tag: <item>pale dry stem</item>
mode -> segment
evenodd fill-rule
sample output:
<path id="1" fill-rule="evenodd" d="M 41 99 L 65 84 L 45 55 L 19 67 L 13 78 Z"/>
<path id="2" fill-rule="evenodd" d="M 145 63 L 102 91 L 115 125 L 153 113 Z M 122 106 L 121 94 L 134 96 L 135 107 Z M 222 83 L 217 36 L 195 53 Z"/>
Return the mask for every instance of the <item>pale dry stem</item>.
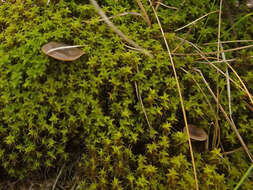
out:
<path id="1" fill-rule="evenodd" d="M 147 123 L 149 127 L 149 129 L 153 129 L 152 128 L 151 126 L 148 118 L 147 115 L 144 105 L 142 99 L 139 88 L 138 84 L 135 80 L 134 85 L 135 83 L 136 94 L 139 101 L 141 105 L 145 118 Z"/>
<path id="2" fill-rule="evenodd" d="M 196 186 L 196 190 L 198 190 L 199 189 L 198 184 L 197 172 L 196 170 L 194 158 L 191 142 L 190 137 L 188 125 L 186 114 L 184 106 L 183 97 L 182 97 L 180 85 L 178 79 L 176 70 L 172 56 L 166 38 L 161 24 L 155 9 L 154 8 L 150 0 L 149 1 L 152 8 L 156 18 L 164 40 L 167 50 L 170 60 L 173 70 L 174 75 L 177 85 L 177 87 L 179 95 L 181 105 L 183 114 L 184 120 L 186 127 L 187 134 L 190 151 L 191 155 L 192 163 L 194 174 Z"/>
<path id="3" fill-rule="evenodd" d="M 218 43 L 222 44 L 233 43 L 242 43 L 253 42 L 253 40 L 232 40 L 228 41 L 221 41 Z M 217 44 L 218 42 L 213 42 L 209 43 L 205 43 L 202 45 L 206 45 Z"/>
<path id="4" fill-rule="evenodd" d="M 108 17 L 108 19 L 112 19 L 118 17 L 129 15 L 139 16 L 143 18 L 145 21 L 145 19 L 142 14 L 135 12 L 125 12 L 112 16 Z M 100 21 L 105 21 L 104 17 L 103 19 L 98 20 Z"/>
<path id="5" fill-rule="evenodd" d="M 186 25 L 175 30 L 175 32 L 179 31 L 193 24 L 194 24 L 200 20 L 211 14 L 218 12 L 219 11 L 213 11 L 211 12 L 206 14 L 200 17 L 192 22 L 191 22 Z"/>
<path id="6" fill-rule="evenodd" d="M 157 11 L 159 7 L 161 2 L 163 1 L 161 0 L 159 0 L 154 3 L 156 3 L 155 10 Z"/>
<path id="7" fill-rule="evenodd" d="M 132 40 L 126 37 L 126 35 L 113 24 L 105 14 L 101 8 L 99 6 L 95 0 L 90 0 L 90 2 L 94 7 L 99 14 L 104 20 L 109 27 L 124 40 L 129 44 L 135 47 L 136 48 L 140 49 L 140 53 L 141 52 L 146 55 L 150 57 L 153 57 L 149 52 L 137 44 Z"/>
<path id="8" fill-rule="evenodd" d="M 196 55 L 197 54 L 199 55 L 205 60 L 206 60 L 209 65 L 213 67 L 218 71 L 224 76 L 227 77 L 227 75 L 211 62 L 208 59 L 202 51 L 194 44 L 193 43 L 186 40 L 185 40 L 187 43 L 194 47 L 197 51 Z M 241 90 L 247 94 L 251 99 L 252 97 L 252 95 L 247 91 L 249 90 L 245 90 L 246 86 L 243 88 L 232 79 L 229 76 L 229 80 L 235 84 L 235 86 L 236 86 Z M 184 39 L 181 38 L 176 36 L 176 38 L 177 38 L 183 41 Z M 232 71 L 234 71 L 234 69 L 229 65 Z M 225 52 L 226 50 L 222 51 L 220 52 Z M 238 76 L 239 78 L 239 75 Z"/>
<path id="9" fill-rule="evenodd" d="M 192 26 L 187 32 L 185 37 L 183 41 L 181 41 L 181 43 L 177 45 L 177 47 L 171 52 L 172 54 L 176 52 L 178 48 L 182 47 L 180 46 L 184 46 L 183 45 L 186 41 L 186 40 L 188 37 L 194 26 L 193 24 Z"/>
<path id="10" fill-rule="evenodd" d="M 167 8 L 177 10 L 179 9 L 177 7 L 169 6 L 159 1 L 157 2 L 155 3 L 157 3 L 156 7 L 156 11 L 157 10 L 159 6 L 157 5 L 160 5 Z"/>
<path id="11" fill-rule="evenodd" d="M 251 162 L 253 163 L 253 158 L 251 153 L 248 148 L 244 142 L 244 141 L 238 131 L 236 126 L 235 125 L 230 119 L 223 108 L 221 104 L 220 103 L 218 104 L 221 111 L 226 119 L 230 125 L 232 129 L 235 133 L 242 146 L 247 154 Z M 217 98 L 211 89 L 209 85 L 205 79 L 205 78 L 200 70 L 195 68 L 194 70 L 199 73 L 202 78 L 202 79 L 210 93 L 216 102 L 217 104 L 218 102 Z"/>
<path id="12" fill-rule="evenodd" d="M 212 106 L 212 105 L 203 89 L 202 89 L 200 85 L 197 81 L 194 76 L 192 78 L 195 83 L 203 95 L 211 111 L 212 112 L 215 119 L 216 120 L 218 120 L 218 116 L 217 116 L 215 111 L 213 107 Z M 220 130 L 219 125 L 217 129 L 219 130 L 214 130 L 214 136 L 218 137 L 217 138 L 213 137 L 212 146 L 212 147 L 216 147 L 219 144 L 220 140 Z M 186 73 L 190 73 L 189 72 L 182 68 L 180 69 L 182 70 Z M 215 127 L 217 127 L 216 125 Z M 209 141 L 209 138 L 208 139 Z"/>
<path id="13" fill-rule="evenodd" d="M 152 25 L 148 15 L 143 5 L 140 0 L 136 0 L 137 3 L 144 15 L 145 20 L 150 27 L 152 27 Z"/>
<path id="14" fill-rule="evenodd" d="M 223 53 L 237 51 L 245 49 L 252 48 L 253 46 L 253 44 L 250 44 L 250 45 L 238 47 L 237 48 L 233 48 L 221 51 L 217 52 L 219 51 L 207 52 L 202 52 L 204 56 L 205 55 L 211 55 L 219 53 Z M 200 55 L 197 53 L 187 53 L 189 54 L 181 53 L 175 53 L 172 55 L 180 55 L 178 56 L 182 55 L 180 56 L 191 55 Z"/>
<path id="15" fill-rule="evenodd" d="M 53 190 L 54 190 L 59 179 L 65 166 L 65 163 L 61 168 L 57 176 L 53 186 L 52 189 Z"/>
<path id="16" fill-rule="evenodd" d="M 219 99 L 220 95 L 219 86 L 219 73 L 220 72 L 216 71 L 217 76 L 216 77 L 216 91 L 217 97 L 216 112 L 214 133 L 213 140 L 213 147 L 215 146 L 215 147 L 219 145 L 219 144 L 214 145 L 216 144 L 214 143 L 217 142 L 217 139 L 220 139 L 218 132 L 220 128 L 219 127 L 218 114 L 219 116 L 219 104 L 220 100 Z M 217 52 L 217 61 L 219 61 L 220 53 L 220 44 L 221 22 L 222 6 L 222 0 L 220 0 L 219 13 L 218 30 L 218 35 Z"/>
<path id="17" fill-rule="evenodd" d="M 230 69 L 231 69 L 238 79 L 242 85 L 244 90 L 245 90 L 246 93 L 249 98 L 252 105 L 253 105 L 253 100 L 252 96 L 248 90 L 246 86 L 240 77 L 230 64 L 227 62 L 225 62 Z"/>

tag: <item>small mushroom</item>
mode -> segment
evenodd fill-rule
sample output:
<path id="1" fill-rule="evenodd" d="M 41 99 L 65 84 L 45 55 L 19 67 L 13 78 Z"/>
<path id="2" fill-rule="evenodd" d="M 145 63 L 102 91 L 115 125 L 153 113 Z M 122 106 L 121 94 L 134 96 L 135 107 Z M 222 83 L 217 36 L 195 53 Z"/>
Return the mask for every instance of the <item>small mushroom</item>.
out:
<path id="1" fill-rule="evenodd" d="M 196 125 L 188 124 L 189 132 L 191 140 L 192 139 L 198 141 L 206 141 L 208 137 L 208 136 L 204 130 L 195 126 Z M 184 132 L 186 132 L 186 126 L 184 129 Z"/>
<path id="2" fill-rule="evenodd" d="M 253 8 L 253 0 L 248 0 L 246 4 L 248 8 Z"/>
<path id="3" fill-rule="evenodd" d="M 61 61 L 73 61 L 77 59 L 83 55 L 84 53 L 85 52 L 77 47 L 82 47 L 81 45 L 71 46 L 62 43 L 52 42 L 51 42 L 46 44 L 42 47 L 42 50 L 45 54 L 54 58 Z"/>

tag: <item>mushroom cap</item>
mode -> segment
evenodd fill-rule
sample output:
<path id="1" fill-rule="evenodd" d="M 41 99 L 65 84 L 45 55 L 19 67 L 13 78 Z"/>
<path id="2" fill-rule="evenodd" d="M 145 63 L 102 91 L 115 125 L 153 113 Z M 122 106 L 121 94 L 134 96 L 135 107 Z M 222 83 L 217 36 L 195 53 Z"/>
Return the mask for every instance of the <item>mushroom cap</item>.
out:
<path id="1" fill-rule="evenodd" d="M 247 0 L 247 3 L 246 4 L 248 8 L 253 8 L 253 0 Z"/>
<path id="2" fill-rule="evenodd" d="M 190 136 L 191 139 L 199 141 L 203 141 L 207 140 L 208 137 L 206 133 L 203 129 L 199 128 L 194 125 L 190 124 L 188 124 L 188 125 Z M 186 127 L 185 126 L 184 131 L 186 131 Z"/>
<path id="3" fill-rule="evenodd" d="M 77 59 L 83 55 L 84 53 L 84 51 L 76 47 L 64 49 L 52 51 L 51 52 L 49 51 L 55 48 L 64 47 L 69 46 L 67 45 L 62 43 L 54 42 L 50 42 L 46 44 L 42 47 L 42 50 L 45 54 L 54 58 L 61 61 L 73 61 Z"/>

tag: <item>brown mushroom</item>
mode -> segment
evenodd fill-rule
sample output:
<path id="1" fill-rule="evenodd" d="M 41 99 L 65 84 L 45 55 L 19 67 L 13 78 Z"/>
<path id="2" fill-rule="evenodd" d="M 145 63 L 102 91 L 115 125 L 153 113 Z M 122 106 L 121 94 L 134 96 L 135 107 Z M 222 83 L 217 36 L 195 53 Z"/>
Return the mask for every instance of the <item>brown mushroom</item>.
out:
<path id="1" fill-rule="evenodd" d="M 190 135 L 190 138 L 197 141 L 206 141 L 208 137 L 206 133 L 203 129 L 199 128 L 194 125 L 190 124 L 188 124 L 189 131 Z M 184 129 L 184 132 L 186 132 L 186 126 Z"/>
<path id="2" fill-rule="evenodd" d="M 253 0 L 247 0 L 247 3 L 246 4 L 248 8 L 253 8 Z"/>
<path id="3" fill-rule="evenodd" d="M 83 55 L 84 53 L 85 52 L 77 47 L 82 47 L 79 45 L 75 46 L 71 46 L 61 43 L 53 42 L 52 42 L 45 44 L 42 48 L 42 50 L 45 54 L 54 58 L 61 61 L 73 61 L 77 59 Z"/>

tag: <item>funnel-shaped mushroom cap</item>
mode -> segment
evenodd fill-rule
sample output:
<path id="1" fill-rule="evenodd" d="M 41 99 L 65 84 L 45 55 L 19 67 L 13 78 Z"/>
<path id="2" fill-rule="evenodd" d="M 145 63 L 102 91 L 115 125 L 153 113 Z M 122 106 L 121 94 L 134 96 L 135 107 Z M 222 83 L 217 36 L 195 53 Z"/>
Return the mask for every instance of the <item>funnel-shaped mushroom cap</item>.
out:
<path id="1" fill-rule="evenodd" d="M 199 141 L 203 141 L 207 140 L 207 136 L 208 137 L 205 131 L 204 130 L 199 128 L 194 125 L 190 124 L 188 124 L 188 125 L 190 136 L 191 139 Z M 185 126 L 184 131 L 186 131 L 186 127 Z"/>
<path id="2" fill-rule="evenodd" d="M 52 57 L 58 60 L 65 61 L 73 61 L 77 59 L 83 55 L 85 53 L 80 49 L 76 47 L 81 47 L 79 46 L 69 46 L 65 44 L 61 43 L 53 42 L 49 42 L 51 43 L 46 44 L 42 47 L 42 51 L 47 55 Z"/>

